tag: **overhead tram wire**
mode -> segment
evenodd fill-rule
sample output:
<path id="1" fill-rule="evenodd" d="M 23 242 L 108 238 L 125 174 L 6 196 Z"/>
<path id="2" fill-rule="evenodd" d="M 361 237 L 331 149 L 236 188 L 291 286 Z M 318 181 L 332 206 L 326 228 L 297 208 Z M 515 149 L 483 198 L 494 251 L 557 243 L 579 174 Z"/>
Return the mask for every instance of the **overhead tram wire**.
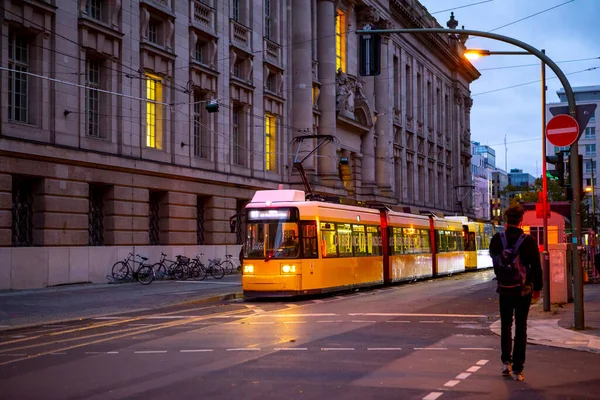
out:
<path id="1" fill-rule="evenodd" d="M 517 20 L 501 26 L 486 32 L 490 33 L 506 27 L 517 23 L 528 19 L 533 17 L 544 13 L 557 8 L 575 1 L 576 0 L 569 0 L 565 2 L 560 4 L 546 9 L 527 16 Z"/>
<path id="2" fill-rule="evenodd" d="M 525 64 L 505 66 L 498 67 L 482 68 L 477 68 L 478 71 L 497 70 L 504 69 L 508 69 L 524 67 L 538 67 L 541 65 L 538 63 L 534 63 L 530 64 Z M 599 57 L 595 57 L 578 59 L 558 61 L 555 61 L 556 64 L 565 63 L 580 62 L 584 61 L 599 60 L 600 56 Z"/>
<path id="3" fill-rule="evenodd" d="M 430 15 L 436 14 L 449 11 L 453 11 L 459 9 L 470 7 L 477 5 L 486 3 L 494 1 L 495 0 L 483 0 L 485 1 L 480 1 L 478 2 L 452 8 L 438 11 L 432 12 L 430 12 Z"/>

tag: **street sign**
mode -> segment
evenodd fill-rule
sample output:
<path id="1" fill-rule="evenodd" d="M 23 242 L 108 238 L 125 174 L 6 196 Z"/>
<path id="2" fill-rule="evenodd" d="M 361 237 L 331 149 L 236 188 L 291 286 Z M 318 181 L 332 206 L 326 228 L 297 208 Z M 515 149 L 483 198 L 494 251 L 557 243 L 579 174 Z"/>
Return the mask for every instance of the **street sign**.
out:
<path id="1" fill-rule="evenodd" d="M 579 125 L 579 134 L 581 134 L 585 129 L 589 121 L 594 114 L 595 109 L 597 108 L 597 104 L 583 104 L 576 106 L 576 118 Z M 568 106 L 559 106 L 555 107 L 549 107 L 549 111 L 555 116 L 563 114 L 568 115 L 569 111 Z"/>
<path id="2" fill-rule="evenodd" d="M 576 141 L 579 135 L 579 125 L 575 119 L 568 115 L 561 114 L 554 117 L 550 120 L 546 126 L 546 135 L 549 142 L 555 146 L 562 147 L 570 146 L 572 144 Z"/>

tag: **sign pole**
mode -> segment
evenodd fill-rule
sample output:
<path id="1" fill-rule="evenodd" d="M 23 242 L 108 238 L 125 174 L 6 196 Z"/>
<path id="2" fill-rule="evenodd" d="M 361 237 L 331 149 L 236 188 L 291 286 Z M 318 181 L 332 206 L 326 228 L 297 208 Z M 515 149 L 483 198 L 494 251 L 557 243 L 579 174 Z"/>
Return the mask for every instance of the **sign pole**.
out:
<path id="1" fill-rule="evenodd" d="M 542 199 L 543 217 L 543 242 L 544 244 L 542 256 L 543 282 L 543 311 L 550 311 L 550 269 L 549 260 L 548 237 L 548 215 L 547 211 L 548 207 L 547 169 L 546 158 L 546 100 L 546 87 L 545 64 L 543 60 L 541 62 L 541 79 L 542 115 L 542 185 L 543 201 Z M 545 54 L 545 50 L 541 49 L 542 53 Z"/>

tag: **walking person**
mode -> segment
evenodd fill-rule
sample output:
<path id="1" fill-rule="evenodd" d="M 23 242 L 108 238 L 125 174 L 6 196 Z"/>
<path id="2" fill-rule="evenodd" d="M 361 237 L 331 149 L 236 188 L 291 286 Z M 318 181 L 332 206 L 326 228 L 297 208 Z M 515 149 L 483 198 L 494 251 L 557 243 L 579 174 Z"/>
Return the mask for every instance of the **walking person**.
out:
<path id="1" fill-rule="evenodd" d="M 523 370 L 526 356 L 527 328 L 527 322 L 530 304 L 539 300 L 543 284 L 540 255 L 536 239 L 529 235 L 525 235 L 521 227 L 524 211 L 521 205 L 514 205 L 507 208 L 504 213 L 505 225 L 505 231 L 497 233 L 492 237 L 489 249 L 492 258 L 496 276 L 501 322 L 501 350 L 502 374 L 509 377 L 512 373 L 514 379 L 518 381 L 524 380 Z M 511 334 L 514 314 L 515 326 L 514 349 Z"/>

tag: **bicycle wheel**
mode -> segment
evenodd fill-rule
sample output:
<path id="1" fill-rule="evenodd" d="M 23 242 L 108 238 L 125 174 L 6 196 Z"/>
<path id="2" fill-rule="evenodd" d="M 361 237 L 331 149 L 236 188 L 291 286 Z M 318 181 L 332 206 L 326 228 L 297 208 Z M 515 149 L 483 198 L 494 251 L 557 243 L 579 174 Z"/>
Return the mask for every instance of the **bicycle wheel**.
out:
<path id="1" fill-rule="evenodd" d="M 187 276 L 186 270 L 185 269 L 183 265 L 179 264 L 177 264 L 173 269 L 173 275 L 176 280 L 185 280 Z"/>
<path id="2" fill-rule="evenodd" d="M 219 279 L 223 278 L 225 274 L 224 269 L 220 266 L 213 266 L 211 269 L 211 274 L 215 279 Z"/>
<path id="3" fill-rule="evenodd" d="M 121 281 L 127 278 L 129 274 L 129 268 L 127 264 L 122 261 L 119 261 L 113 265 L 111 272 L 113 279 L 120 281 Z"/>
<path id="4" fill-rule="evenodd" d="M 152 269 L 155 271 L 155 275 L 156 279 L 166 279 L 168 276 L 166 268 L 164 264 L 159 262 L 152 265 Z"/>
<path id="5" fill-rule="evenodd" d="M 143 285 L 148 285 L 154 281 L 155 277 L 155 272 L 153 268 L 151 266 L 147 265 L 142 265 L 138 270 L 136 274 L 137 276 L 137 281 Z"/>
<path id="6" fill-rule="evenodd" d="M 194 262 L 190 264 L 190 271 L 192 278 L 193 279 L 197 281 L 201 281 L 205 279 L 207 275 L 207 271 L 204 269 L 202 265 L 196 262 Z"/>
<path id="7" fill-rule="evenodd" d="M 233 264 L 230 260 L 225 260 L 221 265 L 225 272 L 225 274 L 229 275 L 233 273 L 235 268 Z"/>

